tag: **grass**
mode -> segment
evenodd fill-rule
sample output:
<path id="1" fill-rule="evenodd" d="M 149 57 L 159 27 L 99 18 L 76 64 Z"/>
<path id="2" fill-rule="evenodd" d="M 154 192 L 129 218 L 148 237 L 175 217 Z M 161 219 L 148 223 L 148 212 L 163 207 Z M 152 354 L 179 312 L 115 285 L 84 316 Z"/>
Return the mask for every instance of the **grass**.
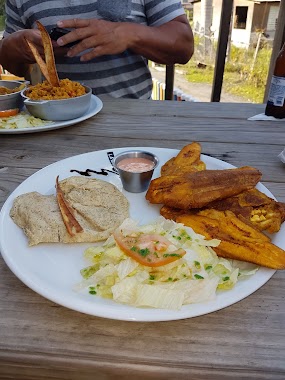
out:
<path id="1" fill-rule="evenodd" d="M 224 78 L 223 87 L 226 92 L 242 97 L 254 103 L 263 103 L 263 99 L 264 95 L 265 87 L 257 87 L 253 85 L 249 82 L 245 80 L 241 80 L 239 75 L 236 73 L 230 73 L 226 72 Z"/>
<path id="2" fill-rule="evenodd" d="M 0 31 L 3 31 L 5 28 L 5 16 L 4 15 L 0 15 Z"/>
<path id="3" fill-rule="evenodd" d="M 254 67 L 252 68 L 254 53 L 254 48 L 246 49 L 238 48 L 232 45 L 230 56 L 225 66 L 223 85 L 223 90 L 231 94 L 245 98 L 245 99 L 254 103 L 263 103 L 263 99 L 267 77 L 271 54 L 271 49 L 265 46 L 259 50 Z M 198 59 L 194 57 L 188 64 L 182 67 L 185 72 L 186 78 L 189 82 L 204 83 L 212 84 L 214 73 L 213 63 L 209 64 L 206 68 L 198 68 L 196 63 Z"/>
<path id="4" fill-rule="evenodd" d="M 208 66 L 204 69 L 198 68 L 196 64 L 193 61 L 191 62 L 187 64 L 186 75 L 186 77 L 188 81 L 198 83 L 212 83 L 213 80 L 214 70 L 213 68 Z"/>

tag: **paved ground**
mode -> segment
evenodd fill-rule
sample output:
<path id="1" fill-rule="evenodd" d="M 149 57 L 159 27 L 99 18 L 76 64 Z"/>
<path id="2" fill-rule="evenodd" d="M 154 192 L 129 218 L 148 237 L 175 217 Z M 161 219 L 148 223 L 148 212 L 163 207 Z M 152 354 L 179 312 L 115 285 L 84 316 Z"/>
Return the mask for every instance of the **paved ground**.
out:
<path id="1" fill-rule="evenodd" d="M 211 96 L 212 86 L 211 84 L 199 83 L 188 82 L 186 78 L 183 73 L 183 72 L 176 70 L 175 74 L 175 78 L 174 87 L 182 91 L 186 94 L 189 95 L 198 101 L 205 102 L 209 102 Z M 247 103 L 251 101 L 242 97 L 235 96 L 222 91 L 221 100 L 223 102 L 240 102 Z M 153 77 L 159 81 L 165 83 L 165 72 L 164 68 L 159 67 L 157 68 L 150 68 Z"/>

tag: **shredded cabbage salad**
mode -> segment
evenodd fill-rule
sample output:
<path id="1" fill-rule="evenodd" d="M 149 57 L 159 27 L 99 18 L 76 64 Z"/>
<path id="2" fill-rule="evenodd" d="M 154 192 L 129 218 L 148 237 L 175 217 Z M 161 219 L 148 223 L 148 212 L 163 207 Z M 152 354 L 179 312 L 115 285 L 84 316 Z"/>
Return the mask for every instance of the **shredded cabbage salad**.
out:
<path id="1" fill-rule="evenodd" d="M 137 307 L 147 307 L 178 310 L 184 305 L 195 303 L 201 303 L 215 299 L 217 290 L 227 290 L 233 288 L 239 279 L 253 274 L 259 269 L 256 265 L 218 257 L 212 248 L 218 246 L 220 241 L 216 239 L 210 240 L 205 240 L 204 236 L 197 234 L 190 228 L 178 223 L 161 217 L 153 223 L 141 226 L 132 219 L 126 219 L 119 228 L 120 233 L 126 237 L 149 235 L 153 236 L 157 234 L 171 241 L 170 252 L 182 248 L 186 251 L 184 255 L 165 265 L 154 267 L 143 265 L 122 251 L 117 244 L 113 234 L 103 245 L 91 247 L 85 250 L 84 256 L 90 265 L 80 271 L 83 278 L 82 282 L 75 287 L 76 290 L 88 289 L 90 294 L 112 299 L 117 302 Z M 141 249 L 142 254 L 147 257 L 148 249 Z"/>
<path id="2" fill-rule="evenodd" d="M 22 112 L 14 116 L 6 117 L 0 119 L 0 129 L 20 129 L 37 127 L 47 125 L 45 124 L 50 124 L 50 121 L 43 120 L 39 118 L 33 116 L 25 112 Z"/>

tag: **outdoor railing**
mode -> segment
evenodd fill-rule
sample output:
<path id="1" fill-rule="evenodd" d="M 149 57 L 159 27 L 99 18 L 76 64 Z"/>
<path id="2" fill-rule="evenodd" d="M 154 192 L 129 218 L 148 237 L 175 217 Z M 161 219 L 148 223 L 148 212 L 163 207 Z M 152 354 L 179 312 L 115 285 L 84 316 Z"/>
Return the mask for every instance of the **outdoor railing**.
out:
<path id="1" fill-rule="evenodd" d="M 221 94 L 223 84 L 225 64 L 227 55 L 232 15 L 233 11 L 234 0 L 223 0 L 222 4 L 219 34 L 215 55 L 214 74 L 212 86 L 211 102 L 220 102 Z M 276 59 L 279 52 L 285 40 L 285 0 L 281 0 L 273 44 L 271 57 L 263 99 L 266 102 Z M 166 68 L 166 80 L 165 99 L 169 100 L 173 99 L 174 73 L 174 66 L 169 64 Z"/>
<path id="2" fill-rule="evenodd" d="M 222 87 L 223 81 L 224 71 L 229 35 L 231 20 L 233 9 L 233 4 L 234 0 L 223 0 L 222 5 L 221 18 L 217 51 L 216 56 L 215 69 L 213 82 L 212 89 L 211 101 L 216 102 L 220 101 Z M 281 0 L 280 5 L 279 12 L 273 45 L 269 70 L 268 71 L 267 82 L 264 95 L 264 102 L 266 101 L 271 81 L 272 74 L 274 69 L 275 60 L 282 46 L 285 41 L 285 0 Z"/>

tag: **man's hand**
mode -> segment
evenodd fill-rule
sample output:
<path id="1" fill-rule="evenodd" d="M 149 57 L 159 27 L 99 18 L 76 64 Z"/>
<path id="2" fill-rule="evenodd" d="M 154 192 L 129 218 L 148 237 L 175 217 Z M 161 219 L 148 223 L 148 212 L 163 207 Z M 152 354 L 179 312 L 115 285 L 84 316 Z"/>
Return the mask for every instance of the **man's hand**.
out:
<path id="1" fill-rule="evenodd" d="M 87 50 L 89 50 L 80 57 L 81 61 L 88 61 L 98 56 L 122 53 L 124 51 L 128 49 L 130 37 L 127 33 L 127 29 L 128 23 L 116 23 L 104 20 L 90 19 L 74 19 L 70 20 L 65 20 L 58 23 L 58 26 L 65 28 L 75 28 L 71 32 L 57 40 L 59 46 L 63 46 L 69 43 L 78 41 L 78 43 L 68 51 L 67 56 L 73 57 Z"/>
<path id="2" fill-rule="evenodd" d="M 45 59 L 44 54 L 44 48 L 43 48 L 41 35 L 39 30 L 35 29 L 26 29 L 28 30 L 23 30 L 13 33 L 7 37 L 0 41 L 0 61 L 2 66 L 10 72 L 16 75 L 25 76 L 28 70 L 30 64 L 36 63 L 35 59 L 25 39 L 27 39 L 33 43 L 36 47 L 43 59 Z M 54 42 L 54 50 L 55 56 L 65 56 L 68 50 L 69 49 L 60 47 Z"/>
<path id="3" fill-rule="evenodd" d="M 10 58 L 8 59 L 15 62 L 21 62 L 27 64 L 36 63 L 32 53 L 25 40 L 25 38 L 32 42 L 37 48 L 41 55 L 43 54 L 43 48 L 41 40 L 41 36 L 39 30 L 29 29 L 31 30 L 24 30 L 18 31 L 12 34 L 5 38 L 1 42 L 1 58 L 5 56 Z"/>
<path id="4" fill-rule="evenodd" d="M 96 57 L 104 55 L 119 54 L 129 49 L 136 53 L 156 62 L 165 64 L 182 63 L 186 63 L 191 58 L 194 48 L 193 35 L 186 16 L 182 15 L 160 26 L 155 27 L 126 22 L 112 22 L 103 20 L 91 19 L 76 19 L 64 20 L 57 23 L 59 27 L 74 29 L 70 32 L 57 40 L 60 47 L 72 42 L 78 41 L 78 43 L 68 51 L 67 56 L 73 57 L 83 52 L 80 58 L 81 61 L 88 61 Z"/>

